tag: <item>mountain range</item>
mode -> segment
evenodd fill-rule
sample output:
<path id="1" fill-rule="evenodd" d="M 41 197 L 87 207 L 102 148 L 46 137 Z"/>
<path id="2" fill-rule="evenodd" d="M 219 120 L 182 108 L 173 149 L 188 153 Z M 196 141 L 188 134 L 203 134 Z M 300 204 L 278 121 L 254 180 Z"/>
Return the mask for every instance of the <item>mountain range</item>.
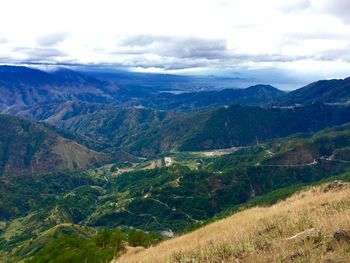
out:
<path id="1" fill-rule="evenodd" d="M 97 262 L 102 259 L 106 262 L 125 253 L 120 260 L 128 263 L 128 255 L 138 246 L 149 247 L 174 235 L 181 235 L 200 228 L 205 232 L 207 224 L 233 214 L 232 221 L 259 208 L 245 209 L 257 206 L 270 206 L 305 188 L 324 181 L 349 180 L 350 162 L 350 130 L 349 79 L 317 81 L 295 91 L 285 92 L 269 85 L 256 85 L 244 89 L 224 88 L 218 83 L 216 90 L 214 78 L 207 86 L 196 83 L 200 78 L 153 74 L 147 79 L 144 74 L 108 73 L 92 74 L 62 68 L 48 72 L 26 67 L 0 66 L 0 262 Z M 254 228 L 258 236 L 245 241 L 253 250 L 233 250 L 232 246 L 211 247 L 195 251 L 211 251 L 209 257 L 189 249 L 184 255 L 180 250 L 166 249 L 168 255 L 175 255 L 175 262 L 186 262 L 190 257 L 200 262 L 203 258 L 221 262 L 232 258 L 247 259 L 257 256 L 252 251 L 258 251 L 268 257 L 278 250 L 278 258 L 314 259 L 319 255 L 328 256 L 329 232 L 317 228 L 315 216 L 324 213 L 330 218 L 345 214 L 346 206 L 341 194 L 330 194 L 334 200 L 310 207 L 318 211 L 286 220 L 289 225 L 280 228 L 281 222 L 267 217 L 261 217 L 262 228 Z M 282 251 L 271 247 L 265 239 L 271 235 L 280 240 L 309 229 L 316 229 L 315 235 L 294 245 L 301 251 L 297 256 L 289 246 Z M 265 209 L 287 218 L 287 213 L 280 213 L 291 201 Z M 309 199 L 329 196 L 312 190 L 306 193 Z M 331 183 L 329 187 L 345 183 Z M 344 255 L 333 246 L 338 255 Z"/>
<path id="2" fill-rule="evenodd" d="M 271 102 L 285 94 L 286 93 L 269 85 L 257 85 L 242 89 L 225 89 L 217 91 L 203 91 L 177 94 L 167 93 L 162 93 L 150 98 L 144 98 L 137 100 L 128 102 L 128 104 L 150 108 L 166 110 L 174 110 L 189 111 L 198 110 L 212 106 L 233 104 L 248 105 L 257 105 L 266 104 Z"/>
<path id="3" fill-rule="evenodd" d="M 250 145 L 276 138 L 283 137 L 300 132 L 314 132 L 331 126 L 345 123 L 350 121 L 350 106 L 326 105 L 321 103 L 295 108 L 265 108 L 254 106 L 243 106 L 235 105 L 218 107 L 196 112 L 174 112 L 134 107 L 125 108 L 96 104 L 76 102 L 38 104 L 34 107 L 26 108 L 14 114 L 39 121 L 43 121 L 67 130 L 85 139 L 80 142 L 95 150 L 123 150 L 139 155 L 150 156 L 164 151 L 203 150 L 207 149 L 226 148 Z"/>
<path id="4" fill-rule="evenodd" d="M 4 66 L 0 66 L 0 109 L 3 111 L 15 106 L 24 106 L 33 105 L 37 103 L 58 100 L 73 100 L 93 102 L 106 102 L 113 101 L 115 92 L 118 89 L 115 85 L 89 77 L 67 69 L 59 69 L 54 72 L 46 72 L 35 69 L 24 67 Z"/>
<path id="5" fill-rule="evenodd" d="M 121 106 L 141 106 L 166 110 L 183 110 L 188 111 L 202 109 L 210 106 L 231 104 L 254 105 L 272 104 L 286 106 L 297 104 L 306 105 L 314 102 L 331 103 L 346 103 L 349 98 L 349 78 L 341 80 L 323 80 L 312 83 L 304 87 L 288 93 L 279 90 L 268 85 L 258 85 L 243 89 L 221 89 L 203 88 L 198 91 L 184 80 L 188 91 L 183 88 L 177 91 L 182 94 L 175 94 L 169 89 L 170 93 L 165 89 L 160 89 L 158 84 L 153 81 L 145 86 L 132 84 L 128 85 L 127 79 L 135 77 L 134 75 L 106 74 L 111 77 L 106 77 L 102 74 L 90 75 L 63 68 L 59 68 L 54 71 L 48 72 L 26 67 L 12 66 L 0 66 L 0 108 L 3 113 L 14 107 L 31 106 L 37 103 L 60 101 L 78 101 L 82 102 L 123 104 Z M 171 78 L 166 76 L 164 81 L 168 80 L 170 85 L 173 80 L 182 78 L 175 76 Z M 161 79 L 160 75 L 155 75 L 152 79 Z M 103 76 L 101 80 L 93 76 Z M 117 76 L 121 77 L 119 86 Z M 142 75 L 144 82 L 148 78 Z"/>

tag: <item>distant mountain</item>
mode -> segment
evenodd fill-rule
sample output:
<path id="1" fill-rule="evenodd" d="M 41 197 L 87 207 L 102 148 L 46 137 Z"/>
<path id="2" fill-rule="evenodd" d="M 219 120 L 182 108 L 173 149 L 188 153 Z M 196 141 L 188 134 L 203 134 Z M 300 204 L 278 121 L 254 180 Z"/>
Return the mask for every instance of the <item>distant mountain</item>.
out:
<path id="1" fill-rule="evenodd" d="M 270 102 L 285 94 L 286 93 L 269 85 L 258 85 L 243 89 L 228 89 L 212 91 L 208 91 L 185 93 L 179 94 L 177 95 L 169 93 L 161 93 L 154 97 L 139 100 L 133 103 L 135 105 L 140 105 L 146 107 L 167 110 L 194 110 L 208 107 L 218 105 L 232 104 L 249 105 L 265 104 Z"/>
<path id="2" fill-rule="evenodd" d="M 72 100 L 94 102 L 109 102 L 115 100 L 115 95 L 118 89 L 117 86 L 67 69 L 58 69 L 57 71 L 50 73 L 31 68 L 15 66 L 0 66 L 0 111 L 4 112 L 8 109 L 15 106 L 27 106 L 42 102 L 48 102 L 58 100 Z"/>
<path id="3" fill-rule="evenodd" d="M 122 108 L 107 104 L 101 104 L 72 101 L 67 102 L 39 103 L 33 106 L 13 108 L 10 112 L 11 114 L 48 123 L 67 130 L 79 135 L 85 144 L 92 148 L 99 150 L 105 150 L 109 148 L 114 151 L 130 141 L 135 137 L 139 137 L 148 130 L 159 126 L 163 122 L 184 114 L 156 110 L 152 109 L 146 109 L 134 107 Z"/>
<path id="4" fill-rule="evenodd" d="M 321 80 L 310 84 L 302 88 L 296 90 L 289 93 L 284 97 L 277 100 L 276 103 L 282 105 L 307 104 L 316 102 L 331 103 L 350 103 L 350 77 L 345 79 Z"/>
<path id="5" fill-rule="evenodd" d="M 96 150 L 116 151 L 121 150 L 144 156 L 148 156 L 166 151 L 174 150 L 187 151 L 208 149 L 227 148 L 238 146 L 250 145 L 267 140 L 288 136 L 294 133 L 303 132 L 314 132 L 332 126 L 350 122 L 350 107 L 344 106 L 328 105 L 317 103 L 303 107 L 285 108 L 265 108 L 254 106 L 245 106 L 235 105 L 219 107 L 196 112 L 174 112 L 135 107 L 125 108 L 120 108 L 109 105 L 105 105 L 75 102 L 40 104 L 11 113 L 49 123 L 73 132 L 83 139 L 82 143 Z"/>
<path id="6" fill-rule="evenodd" d="M 247 78 L 243 78 L 235 76 L 227 77 L 229 76 L 201 75 L 180 75 L 156 73 L 149 73 L 125 71 L 118 71 L 102 69 L 97 70 L 80 68 L 78 71 L 98 79 L 103 80 L 117 84 L 120 88 L 137 97 L 143 97 L 157 94 L 160 92 L 167 92 L 177 94 L 185 92 L 194 92 L 238 88 L 244 88 L 252 85 L 256 83 L 256 79 Z"/>
<path id="7" fill-rule="evenodd" d="M 210 106 L 235 103 L 244 105 L 251 104 L 260 104 L 269 102 L 284 93 L 270 86 L 259 85 L 246 89 L 222 89 L 221 82 L 228 84 L 230 80 L 235 81 L 236 79 L 225 78 L 195 77 L 160 74 L 140 74 L 134 73 L 112 74 L 112 78 L 103 73 L 97 74 L 102 80 L 89 75 L 64 68 L 60 68 L 52 72 L 46 72 L 36 69 L 19 66 L 0 66 L 0 112 L 7 114 L 14 108 L 26 106 L 32 106 L 39 103 L 48 103 L 60 101 L 74 101 L 94 103 L 106 103 L 119 104 L 123 106 L 135 106 L 139 105 L 151 108 L 160 109 L 193 110 Z"/>
<path id="8" fill-rule="evenodd" d="M 106 155 L 90 150 L 83 146 L 73 141 L 64 138 L 53 131 L 44 127 L 43 125 L 16 117 L 5 115 L 0 115 L 0 174 L 16 175 L 26 173 L 35 173 L 37 174 L 50 172 L 66 170 L 72 171 L 88 167 L 98 163 L 103 163 L 109 159 Z"/>

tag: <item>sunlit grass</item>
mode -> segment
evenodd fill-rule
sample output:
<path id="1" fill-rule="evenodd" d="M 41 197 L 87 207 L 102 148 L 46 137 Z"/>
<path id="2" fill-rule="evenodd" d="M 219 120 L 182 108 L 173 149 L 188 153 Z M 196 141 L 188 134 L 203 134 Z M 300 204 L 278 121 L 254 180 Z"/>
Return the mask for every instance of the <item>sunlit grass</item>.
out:
<path id="1" fill-rule="evenodd" d="M 115 262 L 177 262 L 182 263 L 211 262 L 322 262 L 327 259 L 342 260 L 349 263 L 350 257 L 350 244 L 346 242 L 338 243 L 331 247 L 334 233 L 340 229 L 350 230 L 350 185 L 336 183 L 332 189 L 328 184 L 297 194 L 278 204 L 271 207 L 260 208 L 262 207 L 253 208 L 237 213 L 230 217 L 211 224 L 191 233 L 166 241 L 156 246 L 138 253 L 125 255 Z"/>

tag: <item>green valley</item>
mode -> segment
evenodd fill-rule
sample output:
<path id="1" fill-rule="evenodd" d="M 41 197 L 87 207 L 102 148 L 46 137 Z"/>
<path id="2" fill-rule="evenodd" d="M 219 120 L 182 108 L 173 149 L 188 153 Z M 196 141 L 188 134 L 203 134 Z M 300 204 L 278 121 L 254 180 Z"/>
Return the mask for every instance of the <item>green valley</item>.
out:
<path id="1" fill-rule="evenodd" d="M 350 169 L 350 161 L 343 157 L 350 146 L 350 125 L 345 125 L 312 134 L 300 134 L 284 139 L 280 139 L 256 146 L 206 152 L 181 152 L 160 156 L 154 160 L 145 160 L 134 164 L 120 163 L 90 169 L 83 172 L 34 175 L 2 176 L 2 181 L 0 214 L 1 220 L 1 246 L 8 257 L 19 259 L 34 255 L 48 242 L 53 242 L 52 246 L 62 246 L 62 240 L 54 241 L 62 235 L 75 236 L 66 244 L 74 246 L 76 241 L 84 248 L 85 244 L 75 240 L 90 238 L 95 233 L 107 229 L 120 229 L 124 231 L 134 228 L 159 234 L 170 230 L 176 234 L 203 224 L 207 220 L 248 202 L 275 202 L 296 190 L 295 186 L 310 184 L 333 176 L 339 176 Z M 152 162 L 158 162 L 160 166 L 151 166 Z M 87 242 L 86 246 L 95 246 Z"/>

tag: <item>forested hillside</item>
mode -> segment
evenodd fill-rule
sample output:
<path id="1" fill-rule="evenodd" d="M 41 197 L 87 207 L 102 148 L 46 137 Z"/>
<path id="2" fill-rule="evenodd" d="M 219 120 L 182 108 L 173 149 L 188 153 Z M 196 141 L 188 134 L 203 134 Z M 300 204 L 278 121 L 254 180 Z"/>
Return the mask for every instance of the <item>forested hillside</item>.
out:
<path id="1" fill-rule="evenodd" d="M 71 140 L 64 138 L 58 134 L 43 125 L 19 118 L 5 115 L 0 115 L 0 174 L 4 175 L 14 175 L 26 173 L 34 173 L 38 174 L 64 170 L 71 171 L 89 168 L 87 167 L 105 163 L 112 158 L 107 155 L 102 153 L 98 153 L 83 146 Z"/>

